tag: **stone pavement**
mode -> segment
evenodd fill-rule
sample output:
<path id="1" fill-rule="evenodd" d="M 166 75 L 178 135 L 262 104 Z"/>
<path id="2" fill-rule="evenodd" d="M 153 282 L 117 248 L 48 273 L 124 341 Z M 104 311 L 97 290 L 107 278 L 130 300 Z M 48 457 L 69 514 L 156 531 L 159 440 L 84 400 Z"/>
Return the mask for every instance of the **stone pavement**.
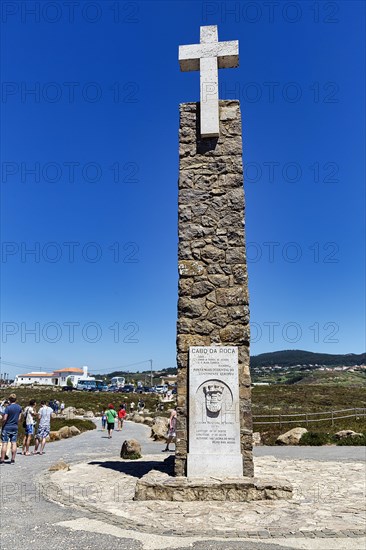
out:
<path id="1" fill-rule="evenodd" d="M 255 459 L 257 475 L 278 474 L 292 481 L 296 488 L 294 502 L 255 503 L 228 503 L 178 503 L 132 502 L 133 487 L 138 475 L 142 475 L 155 462 L 155 467 L 160 468 L 166 455 L 161 452 L 163 445 L 148 440 L 149 430 L 146 426 L 126 422 L 122 433 L 115 433 L 111 441 L 98 429 L 70 439 L 48 444 L 44 456 L 26 457 L 18 456 L 15 466 L 1 466 L 1 502 L 2 522 L 0 546 L 2 550 L 19 550 L 25 547 L 40 550 L 104 549 L 117 547 L 121 550 L 158 550 L 166 548 L 204 550 L 272 550 L 300 548 L 306 550 L 365 550 L 365 538 L 360 535 L 364 526 L 364 467 L 361 461 L 366 449 L 333 447 L 331 459 L 321 463 L 324 448 L 317 448 L 315 461 L 313 448 L 302 448 L 302 457 L 310 456 L 311 460 L 285 460 L 281 458 L 259 457 Z M 144 458 L 138 462 L 124 462 L 117 456 L 124 438 L 135 438 L 141 441 Z M 47 468 L 61 458 L 71 465 L 71 471 L 44 475 Z M 261 448 L 260 452 L 281 453 L 283 448 Z M 62 499 L 68 500 L 61 505 L 53 501 Z"/>
<path id="2" fill-rule="evenodd" d="M 148 455 L 137 461 L 122 461 L 118 456 L 108 459 L 93 460 L 72 465 L 70 471 L 61 471 L 46 475 L 41 482 L 48 497 L 68 505 L 76 505 L 93 512 L 95 519 L 141 531 L 163 535 L 212 536 L 275 538 L 282 537 L 351 537 L 363 535 L 366 526 L 365 503 L 365 468 L 361 462 L 346 463 L 291 460 L 283 460 L 272 457 L 255 458 L 256 475 L 260 478 L 277 477 L 283 480 L 288 480 L 294 485 L 294 498 L 290 501 L 258 501 L 246 503 L 228 502 L 193 502 L 133 501 L 136 480 L 152 469 L 166 471 L 166 464 L 162 455 Z"/>

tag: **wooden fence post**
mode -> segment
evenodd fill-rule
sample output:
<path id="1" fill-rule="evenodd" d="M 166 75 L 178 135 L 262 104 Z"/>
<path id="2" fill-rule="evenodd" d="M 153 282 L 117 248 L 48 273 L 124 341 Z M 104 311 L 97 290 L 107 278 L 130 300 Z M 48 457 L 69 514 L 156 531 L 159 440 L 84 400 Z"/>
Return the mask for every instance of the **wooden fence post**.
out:
<path id="1" fill-rule="evenodd" d="M 333 427 L 334 425 L 334 413 L 332 409 L 331 414 L 331 421 Z"/>

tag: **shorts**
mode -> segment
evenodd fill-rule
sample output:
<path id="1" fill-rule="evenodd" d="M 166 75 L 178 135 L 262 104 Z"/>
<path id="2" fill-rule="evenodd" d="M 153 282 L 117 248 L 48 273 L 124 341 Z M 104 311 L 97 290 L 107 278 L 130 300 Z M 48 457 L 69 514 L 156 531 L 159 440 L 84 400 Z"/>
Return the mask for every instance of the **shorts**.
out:
<path id="1" fill-rule="evenodd" d="M 113 421 L 113 423 L 109 423 L 108 421 L 107 426 L 108 430 L 113 430 L 115 425 Z"/>
<path id="2" fill-rule="evenodd" d="M 36 437 L 37 439 L 41 439 L 45 438 L 49 435 L 50 431 L 50 427 L 47 427 L 39 426 L 37 432 Z"/>
<path id="3" fill-rule="evenodd" d="M 25 434 L 28 435 L 33 435 L 34 433 L 34 425 L 32 424 L 28 424 L 30 425 L 26 425 L 25 430 Z"/>
<path id="4" fill-rule="evenodd" d="M 9 443 L 9 442 L 13 443 L 17 441 L 17 439 L 18 431 L 13 429 L 8 431 L 4 427 L 2 430 L 1 437 L 1 441 L 4 443 Z"/>

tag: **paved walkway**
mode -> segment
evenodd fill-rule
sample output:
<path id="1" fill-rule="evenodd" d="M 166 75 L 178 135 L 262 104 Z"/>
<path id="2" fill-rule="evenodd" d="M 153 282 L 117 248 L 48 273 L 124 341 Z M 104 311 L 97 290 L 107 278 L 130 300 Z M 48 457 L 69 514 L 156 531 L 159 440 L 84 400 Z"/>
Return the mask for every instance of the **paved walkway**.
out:
<path id="1" fill-rule="evenodd" d="M 117 547 L 121 550 L 155 550 L 166 548 L 205 550 L 242 549 L 244 540 L 246 550 L 274 550 L 288 548 L 314 549 L 314 536 L 322 537 L 315 544 L 321 550 L 364 550 L 365 539 L 360 536 L 360 529 L 365 525 L 362 513 L 364 491 L 362 486 L 364 470 L 361 461 L 363 449 L 357 448 L 331 448 L 333 460 L 325 463 L 314 462 L 313 448 L 302 448 L 302 453 L 308 460 L 289 460 L 260 457 L 256 459 L 257 474 L 266 475 L 286 472 L 286 477 L 294 476 L 299 483 L 293 503 L 281 503 L 270 510 L 267 503 L 232 504 L 224 503 L 207 507 L 207 503 L 139 503 L 130 501 L 137 472 L 146 467 L 146 461 L 155 462 L 158 467 L 165 454 L 160 452 L 164 445 L 148 440 L 149 428 L 143 425 L 126 422 L 122 433 L 115 432 L 110 441 L 100 429 L 76 437 L 46 445 L 46 455 L 27 457 L 18 455 L 15 466 L 5 465 L 1 467 L 1 503 L 2 513 L 1 550 L 17 550 L 24 547 L 42 549 L 101 549 Z M 124 462 L 118 458 L 122 440 L 133 437 L 141 442 L 144 459 L 138 463 Z M 45 479 L 44 472 L 60 458 L 71 464 L 70 472 L 58 472 Z M 279 525 L 278 513 L 285 511 L 289 519 L 285 530 L 270 531 L 269 526 Z M 283 453 L 283 448 L 263 448 L 256 448 L 256 455 L 268 452 L 272 454 Z M 45 500 L 43 492 L 57 501 L 68 498 L 64 506 Z M 307 532 L 300 534 L 298 522 L 302 519 Z M 317 460 L 321 458 L 324 448 L 317 448 Z M 346 456 L 352 450 L 354 457 Z M 340 481 L 335 489 L 334 480 Z"/>

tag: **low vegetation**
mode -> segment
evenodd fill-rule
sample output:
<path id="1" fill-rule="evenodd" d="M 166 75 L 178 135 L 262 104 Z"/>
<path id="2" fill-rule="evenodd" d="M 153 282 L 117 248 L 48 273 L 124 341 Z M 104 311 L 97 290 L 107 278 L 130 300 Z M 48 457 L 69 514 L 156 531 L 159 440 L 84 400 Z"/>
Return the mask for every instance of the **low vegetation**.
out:
<path id="1" fill-rule="evenodd" d="M 286 422 L 286 418 L 281 417 L 281 424 L 272 424 L 268 422 L 277 420 L 279 415 L 347 409 L 353 407 L 366 408 L 366 394 L 364 388 L 360 386 L 344 386 L 314 384 L 310 385 L 275 385 L 268 386 L 256 386 L 252 388 L 252 402 L 254 422 L 254 431 L 260 432 L 264 444 L 273 445 L 279 435 L 297 426 L 306 428 L 312 435 L 307 437 L 315 441 L 325 441 L 325 444 L 335 442 L 327 438 L 344 429 L 350 429 L 360 433 L 366 433 L 366 417 L 352 417 L 332 421 L 308 422 L 304 418 L 295 423 Z M 135 402 L 135 411 L 140 394 L 111 393 L 103 392 L 82 392 L 78 391 L 64 392 L 59 389 L 33 388 L 17 388 L 18 403 L 23 407 L 27 405 L 30 399 L 36 399 L 38 407 L 41 400 L 57 399 L 65 402 L 66 407 L 72 406 L 99 414 L 112 402 L 117 408 L 120 403 L 126 403 L 128 409 L 131 402 Z M 149 416 L 167 416 L 172 403 L 161 404 L 157 395 L 153 394 L 142 394 L 141 396 L 145 403 L 145 408 L 149 410 Z M 75 425 L 82 431 L 86 429 L 93 429 L 94 423 L 82 420 L 67 421 L 55 419 L 52 425 L 52 430 L 56 430 L 63 425 Z M 358 444 L 365 443 L 350 439 L 337 442 L 341 445 Z M 278 415 L 274 418 L 258 418 L 259 415 Z M 8 393 L 2 392 L 1 397 L 6 397 Z M 81 428 L 77 422 L 85 422 Z M 259 421 L 268 423 L 258 425 Z"/>

